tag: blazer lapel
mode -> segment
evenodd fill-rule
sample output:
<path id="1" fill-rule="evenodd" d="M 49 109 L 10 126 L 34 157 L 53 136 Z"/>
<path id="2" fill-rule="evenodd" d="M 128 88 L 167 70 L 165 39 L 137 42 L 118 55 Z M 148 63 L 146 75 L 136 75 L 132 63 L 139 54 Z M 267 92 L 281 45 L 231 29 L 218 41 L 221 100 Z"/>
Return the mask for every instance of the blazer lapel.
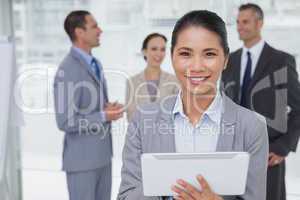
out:
<path id="1" fill-rule="evenodd" d="M 100 84 L 100 81 L 96 75 L 92 70 L 92 69 L 83 59 L 74 49 L 71 49 L 71 55 L 80 62 L 81 66 L 84 67 L 97 83 Z"/>
<path id="2" fill-rule="evenodd" d="M 101 67 L 100 74 L 101 72 L 100 76 L 100 80 L 95 76 L 99 81 L 101 83 L 100 85 L 101 89 L 103 92 L 105 101 L 108 102 L 108 93 L 107 82 L 104 75 L 104 70 L 102 64 L 97 60 L 99 67 L 100 69 Z M 94 75 L 96 74 L 94 73 L 93 73 Z"/>
<path id="3" fill-rule="evenodd" d="M 236 99 L 235 103 L 236 102 L 240 102 L 241 96 L 241 83 L 240 85 L 241 79 L 241 63 L 242 55 L 242 51 L 241 49 L 238 53 L 238 56 L 236 58 L 235 63 L 236 61 L 235 66 L 239 66 L 238 67 L 233 73 L 234 73 L 234 80 L 236 84 L 235 90 L 235 94 L 237 94 Z"/>
<path id="4" fill-rule="evenodd" d="M 103 89 L 105 101 L 108 102 L 109 101 L 108 94 L 107 83 L 105 78 L 103 74 L 102 80 L 103 78 Z"/>
<path id="5" fill-rule="evenodd" d="M 234 137 L 236 130 L 236 113 L 234 108 L 233 107 L 233 103 L 228 97 L 223 94 L 223 106 L 224 110 L 222 114 L 221 125 L 221 129 L 220 134 L 218 140 L 216 151 L 232 151 L 233 147 Z"/>
<path id="6" fill-rule="evenodd" d="M 162 110 L 160 114 L 159 112 L 159 117 L 157 120 L 159 126 L 158 126 L 156 131 L 159 133 L 160 151 L 160 152 L 165 153 L 169 153 L 176 152 L 175 141 L 175 126 L 172 112 L 176 101 L 176 97 L 173 96 L 168 99 L 162 103 Z"/>
<path id="7" fill-rule="evenodd" d="M 170 93 L 170 91 L 165 91 L 167 87 L 166 88 L 164 84 L 167 80 L 168 82 L 166 73 L 162 70 L 161 69 L 161 73 L 160 75 L 158 89 L 160 93 L 161 96 L 165 96 L 165 95 Z"/>
<path id="8" fill-rule="evenodd" d="M 150 95 L 148 91 L 147 85 L 147 81 L 145 78 L 145 71 L 142 71 L 138 76 L 137 82 L 138 81 L 136 85 L 139 86 L 140 86 L 138 92 L 139 90 L 139 95 L 141 95 L 143 96 L 142 100 L 140 100 L 139 104 L 150 103 L 151 101 Z M 169 88 L 164 86 L 165 81 L 167 81 L 167 76 L 165 72 L 163 71 L 161 71 L 161 74 L 159 79 L 158 88 L 159 92 L 161 96 L 165 96 L 165 95 L 170 93 L 170 91 L 166 91 L 166 88 Z"/>
<path id="9" fill-rule="evenodd" d="M 234 94 L 236 94 L 234 98 L 234 101 L 239 103 L 240 101 L 240 93 L 241 89 L 240 84 L 241 77 L 240 75 L 241 67 L 241 63 L 242 49 L 240 49 L 237 53 L 237 55 L 233 57 L 233 67 L 236 66 L 234 70 L 233 71 L 233 78 L 235 86 L 234 89 Z"/>
<path id="10" fill-rule="evenodd" d="M 267 68 L 267 62 L 269 61 L 270 55 L 269 56 L 270 50 L 270 46 L 266 43 L 265 43 L 261 54 L 257 63 L 257 65 L 253 76 L 249 87 L 249 90 L 250 92 L 255 85 L 261 78 L 265 69 Z"/>
<path id="11" fill-rule="evenodd" d="M 136 84 L 138 87 L 138 95 L 140 95 L 144 98 L 137 98 L 138 102 L 136 103 L 141 104 L 148 103 L 150 102 L 150 98 L 147 87 L 147 83 L 145 78 L 144 69 L 138 76 L 137 82 Z"/>

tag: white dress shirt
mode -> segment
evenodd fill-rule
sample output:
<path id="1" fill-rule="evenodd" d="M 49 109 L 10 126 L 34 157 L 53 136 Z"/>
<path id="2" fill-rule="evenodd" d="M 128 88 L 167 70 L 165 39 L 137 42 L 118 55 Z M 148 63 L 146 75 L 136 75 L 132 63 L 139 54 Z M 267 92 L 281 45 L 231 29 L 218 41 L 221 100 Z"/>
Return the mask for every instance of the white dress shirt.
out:
<path id="1" fill-rule="evenodd" d="M 240 85 L 242 86 L 244 74 L 245 72 L 248 58 L 247 53 L 249 51 L 251 54 L 251 59 L 252 63 L 251 70 L 251 77 L 253 76 L 256 69 L 257 63 L 261 54 L 262 51 L 265 43 L 264 40 L 260 40 L 259 42 L 250 48 L 248 49 L 248 48 L 244 46 L 242 50 L 241 64 L 240 77 Z"/>
<path id="2" fill-rule="evenodd" d="M 176 152 L 186 153 L 199 152 L 212 152 L 216 151 L 218 136 L 220 132 L 221 115 L 223 107 L 222 100 L 222 96 L 219 91 L 218 91 L 214 99 L 208 108 L 203 114 L 199 121 L 195 126 L 193 126 L 183 111 L 183 107 L 181 95 L 181 92 L 178 94 L 175 105 L 173 111 L 174 120 L 175 124 L 175 142 Z"/>

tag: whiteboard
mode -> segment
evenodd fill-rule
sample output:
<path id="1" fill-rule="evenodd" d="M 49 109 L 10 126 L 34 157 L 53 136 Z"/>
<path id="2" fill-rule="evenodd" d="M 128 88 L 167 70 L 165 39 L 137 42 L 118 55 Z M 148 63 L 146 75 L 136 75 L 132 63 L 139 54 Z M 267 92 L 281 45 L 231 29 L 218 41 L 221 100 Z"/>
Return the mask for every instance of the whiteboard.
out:
<path id="1" fill-rule="evenodd" d="M 0 118 L 0 182 L 1 184 L 3 177 L 5 164 L 6 148 L 7 140 L 6 142 L 9 119 L 10 105 L 10 99 L 12 91 L 12 77 L 14 69 L 13 50 L 14 50 L 13 45 L 11 42 L 0 40 L 0 54 L 1 58 L 0 67 L 1 71 L 0 76 L 0 91 L 1 95 L 0 102 L 0 113 L 1 111 Z"/>

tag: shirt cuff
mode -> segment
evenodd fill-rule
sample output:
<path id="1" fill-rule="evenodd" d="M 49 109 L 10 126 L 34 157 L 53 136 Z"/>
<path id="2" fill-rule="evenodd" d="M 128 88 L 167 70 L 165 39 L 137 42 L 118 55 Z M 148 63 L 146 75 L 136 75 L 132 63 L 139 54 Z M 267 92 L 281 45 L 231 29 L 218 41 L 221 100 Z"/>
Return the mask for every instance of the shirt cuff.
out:
<path id="1" fill-rule="evenodd" d="M 101 121 L 106 122 L 107 122 L 106 115 L 104 111 L 100 112 L 100 117 Z"/>

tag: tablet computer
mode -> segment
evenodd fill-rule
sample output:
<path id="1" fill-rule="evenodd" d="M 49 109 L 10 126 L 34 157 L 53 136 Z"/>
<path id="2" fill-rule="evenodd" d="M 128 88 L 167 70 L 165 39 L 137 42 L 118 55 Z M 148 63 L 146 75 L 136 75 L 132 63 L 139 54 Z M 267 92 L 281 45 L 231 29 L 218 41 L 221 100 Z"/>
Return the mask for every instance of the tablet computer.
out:
<path id="1" fill-rule="evenodd" d="M 141 159 L 142 173 L 143 191 L 145 196 L 171 196 L 175 194 L 171 189 L 172 185 L 176 184 L 176 180 L 182 179 L 190 183 L 200 190 L 201 190 L 200 186 L 196 178 L 197 175 L 202 175 L 207 181 L 214 192 L 220 195 L 240 195 L 244 193 L 246 184 L 249 161 L 249 154 L 246 152 L 215 152 L 211 153 L 148 153 L 142 154 Z"/>

